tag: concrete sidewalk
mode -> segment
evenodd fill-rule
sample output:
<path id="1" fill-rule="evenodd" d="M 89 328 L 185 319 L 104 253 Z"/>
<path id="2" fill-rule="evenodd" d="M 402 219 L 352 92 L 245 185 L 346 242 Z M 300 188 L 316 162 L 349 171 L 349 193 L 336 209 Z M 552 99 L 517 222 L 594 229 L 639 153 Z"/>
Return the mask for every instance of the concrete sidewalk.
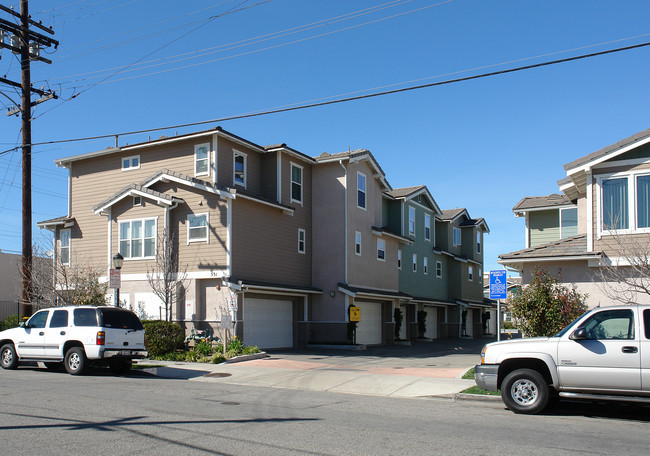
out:
<path id="1" fill-rule="evenodd" d="M 163 366 L 144 370 L 154 375 L 165 378 L 179 378 L 195 381 L 234 384 L 248 386 L 296 389 L 312 391 L 323 391 L 391 397 L 453 397 L 465 389 L 475 385 L 474 381 L 462 379 L 462 375 L 479 361 L 480 348 L 490 339 L 419 342 L 411 346 L 392 346 L 372 348 L 357 353 L 324 348 L 301 350 L 273 351 L 262 358 L 235 363 L 213 364 L 149 361 L 139 363 Z"/>

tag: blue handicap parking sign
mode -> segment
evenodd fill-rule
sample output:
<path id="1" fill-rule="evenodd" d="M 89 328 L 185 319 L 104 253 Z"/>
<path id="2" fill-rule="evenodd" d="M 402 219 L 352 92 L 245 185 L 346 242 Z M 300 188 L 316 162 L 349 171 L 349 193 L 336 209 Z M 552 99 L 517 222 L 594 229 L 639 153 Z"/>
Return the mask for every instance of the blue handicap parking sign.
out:
<path id="1" fill-rule="evenodd" d="M 507 277 L 506 270 L 491 270 L 490 273 L 490 299 L 507 299 Z"/>

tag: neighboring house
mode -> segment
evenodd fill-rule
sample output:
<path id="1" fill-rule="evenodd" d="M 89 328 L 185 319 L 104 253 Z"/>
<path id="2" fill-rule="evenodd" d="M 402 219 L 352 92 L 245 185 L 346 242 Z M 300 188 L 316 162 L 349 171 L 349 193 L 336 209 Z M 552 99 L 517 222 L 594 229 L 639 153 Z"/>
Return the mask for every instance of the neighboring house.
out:
<path id="1" fill-rule="evenodd" d="M 68 215 L 38 223 L 54 233 L 56 261 L 71 268 L 91 265 L 106 271 L 106 281 L 115 253 L 124 256 L 120 301 L 146 318 L 165 318 L 165 309 L 147 281 L 155 272 L 155 257 L 170 244 L 184 285 L 172 301 L 171 318 L 189 329 L 218 329 L 222 316 L 234 311 L 237 332 L 248 344 L 268 348 L 303 346 L 308 343 L 344 343 L 348 340 L 349 306 L 360 306 L 362 317 L 355 336 L 358 344 L 392 344 L 394 331 L 393 310 L 402 306 L 405 311 L 405 338 L 417 338 L 416 310 L 426 307 L 443 309 L 433 337 L 480 336 L 480 315 L 463 310 L 483 308 L 480 283 L 483 260 L 482 234 L 489 231 L 483 219 L 472 220 L 465 210 L 446 220 L 426 188 L 402 194 L 393 192 L 381 167 L 367 149 L 312 158 L 285 145 L 261 146 L 219 128 L 99 151 L 55 161 L 69 172 Z M 427 254 L 418 254 L 416 265 L 419 279 L 429 284 L 409 284 L 398 264 L 400 256 L 424 247 Z M 416 236 L 410 234 L 407 206 L 416 208 Z M 452 226 L 459 230 L 458 245 L 453 244 Z M 470 324 L 461 332 L 461 317 Z M 436 231 L 450 232 L 437 239 Z M 400 206 L 406 215 L 400 220 Z"/>
<path id="2" fill-rule="evenodd" d="M 526 217 L 526 249 L 500 255 L 498 262 L 511 269 L 521 272 L 524 285 L 530 282 L 532 273 L 536 267 L 546 269 L 565 284 L 575 285 L 580 292 L 588 294 L 587 305 L 591 307 L 615 304 L 606 294 L 606 290 L 622 291 L 621 285 L 607 279 L 607 274 L 602 274 L 605 264 L 624 269 L 632 277 L 640 276 L 630 266 L 628 247 L 636 244 L 645 250 L 650 240 L 650 133 L 649 129 L 564 165 L 567 176 L 557 182 L 563 195 L 524 198 L 513 209 L 516 215 Z M 631 301 L 650 304 L 650 296 L 637 293 Z"/>
<path id="3" fill-rule="evenodd" d="M 18 302 L 22 300 L 21 260 L 22 256 L 17 254 L 9 254 L 4 252 L 0 252 L 0 322 L 11 315 L 16 315 L 18 308 Z"/>

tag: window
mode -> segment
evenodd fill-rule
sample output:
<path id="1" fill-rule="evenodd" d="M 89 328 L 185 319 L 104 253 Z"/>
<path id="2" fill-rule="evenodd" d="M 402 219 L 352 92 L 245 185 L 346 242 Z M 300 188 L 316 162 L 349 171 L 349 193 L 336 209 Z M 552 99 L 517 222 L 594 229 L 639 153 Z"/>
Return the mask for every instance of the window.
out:
<path id="1" fill-rule="evenodd" d="M 136 197 L 133 197 L 133 206 L 136 207 L 142 206 L 142 197 L 138 196 L 134 196 Z"/>
<path id="2" fill-rule="evenodd" d="M 436 277 L 438 278 L 442 278 L 442 262 L 438 261 L 436 261 Z"/>
<path id="3" fill-rule="evenodd" d="M 408 227 L 410 237 L 415 235 L 415 225 L 416 221 L 415 220 L 415 208 L 410 206 L 409 207 L 409 212 Z"/>
<path id="4" fill-rule="evenodd" d="M 560 210 L 560 226 L 561 232 L 560 234 L 562 239 L 569 237 L 576 236 L 578 233 L 577 227 L 578 223 L 577 216 L 578 218 L 578 213 L 577 208 L 565 208 Z"/>
<path id="5" fill-rule="evenodd" d="M 428 259 L 429 258 L 425 257 L 423 259 L 423 272 L 426 276 L 428 273 Z"/>
<path id="6" fill-rule="evenodd" d="M 359 172 L 357 175 L 357 205 L 359 208 L 366 209 L 366 176 Z"/>
<path id="7" fill-rule="evenodd" d="M 140 167 L 140 159 L 139 154 L 138 156 L 126 157 L 122 159 L 122 171 L 126 171 L 130 170 L 139 169 Z"/>
<path id="8" fill-rule="evenodd" d="M 121 255 L 126 259 L 132 259 L 151 258 L 155 256 L 156 240 L 157 231 L 156 226 L 156 219 L 142 219 L 119 222 L 119 250 Z"/>
<path id="9" fill-rule="evenodd" d="M 398 269 L 401 270 L 402 268 L 402 250 L 398 250 Z"/>
<path id="10" fill-rule="evenodd" d="M 476 236 L 477 249 L 477 253 L 481 253 L 481 232 L 479 231 L 477 231 Z"/>
<path id="11" fill-rule="evenodd" d="M 291 201 L 294 202 L 302 203 L 303 199 L 303 168 L 299 166 L 292 163 L 291 166 Z"/>
<path id="12" fill-rule="evenodd" d="M 628 182 L 627 178 L 614 178 L 612 179 L 606 179 L 602 181 L 602 203 L 603 229 L 610 230 L 626 229 L 629 227 L 628 204 Z"/>
<path id="13" fill-rule="evenodd" d="M 68 326 L 68 310 L 55 310 L 50 321 L 49 328 L 59 328 Z"/>
<path id="14" fill-rule="evenodd" d="M 630 310 L 610 310 L 596 313 L 580 327 L 586 329 L 587 338 L 591 340 L 624 339 L 634 339 L 634 323 L 633 312 Z"/>
<path id="15" fill-rule="evenodd" d="M 49 311 L 45 310 L 44 311 L 40 311 L 34 314 L 28 321 L 25 326 L 28 328 L 45 328 L 48 316 Z"/>
<path id="16" fill-rule="evenodd" d="M 247 156 L 240 152 L 234 150 L 234 175 L 233 180 L 235 185 L 246 186 L 246 166 Z"/>
<path id="17" fill-rule="evenodd" d="M 187 225 L 188 229 L 187 236 L 188 245 L 191 242 L 205 242 L 209 241 L 208 233 L 209 221 L 209 216 L 206 212 L 202 214 L 189 214 L 187 217 Z"/>
<path id="18" fill-rule="evenodd" d="M 97 313 L 95 309 L 77 308 L 73 310 L 73 318 L 75 326 L 81 326 L 85 327 L 90 326 L 98 326 Z"/>
<path id="19" fill-rule="evenodd" d="M 473 281 L 473 268 L 472 266 L 468 266 L 468 279 L 469 281 Z"/>
<path id="20" fill-rule="evenodd" d="M 413 272 L 417 272 L 417 254 L 413 254 L 412 259 L 412 268 Z"/>
<path id="21" fill-rule="evenodd" d="M 206 144 L 197 145 L 194 147 L 195 171 L 195 176 L 209 175 L 210 146 L 207 142 Z"/>
<path id="22" fill-rule="evenodd" d="M 643 175 L 641 176 L 637 176 L 636 181 L 637 211 L 637 228 L 650 228 L 650 175 Z"/>
<path id="23" fill-rule="evenodd" d="M 456 227 L 454 227 L 453 230 L 453 245 L 456 246 L 460 246 L 461 244 L 461 229 Z"/>
<path id="24" fill-rule="evenodd" d="M 385 240 L 381 239 L 377 239 L 377 259 L 381 261 L 385 261 Z"/>
<path id="25" fill-rule="evenodd" d="M 304 254 L 306 250 L 306 233 L 304 229 L 298 229 L 298 252 L 302 254 Z"/>
<path id="26" fill-rule="evenodd" d="M 361 233 L 357 231 L 356 233 L 355 231 L 355 254 L 360 256 L 361 254 Z"/>
<path id="27" fill-rule="evenodd" d="M 597 181 L 600 187 L 598 194 L 599 200 L 599 231 L 608 231 L 625 230 L 645 232 L 650 232 L 650 175 L 646 172 L 632 172 L 627 175 L 617 175 L 599 178 Z"/>
<path id="28" fill-rule="evenodd" d="M 429 214 L 425 214 L 424 217 L 424 237 L 426 241 L 430 241 L 431 239 L 431 218 Z"/>
<path id="29" fill-rule="evenodd" d="M 61 264 L 66 265 L 70 265 L 70 243 L 71 233 L 70 229 L 64 229 L 60 231 L 60 258 Z"/>

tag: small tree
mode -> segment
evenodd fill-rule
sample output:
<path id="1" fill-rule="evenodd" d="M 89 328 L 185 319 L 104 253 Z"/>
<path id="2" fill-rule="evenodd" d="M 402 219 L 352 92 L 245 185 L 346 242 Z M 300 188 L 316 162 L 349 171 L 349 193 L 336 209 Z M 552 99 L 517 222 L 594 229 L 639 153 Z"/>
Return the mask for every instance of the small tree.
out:
<path id="1" fill-rule="evenodd" d="M 175 236 L 170 232 L 165 229 L 159 236 L 157 243 L 158 247 L 153 265 L 147 267 L 147 280 L 154 294 L 161 300 L 165 307 L 165 320 L 171 322 L 172 306 L 180 290 L 185 286 L 187 265 L 179 267 L 178 248 L 175 248 Z"/>
<path id="2" fill-rule="evenodd" d="M 575 288 L 569 288 L 559 284 L 558 280 L 543 269 L 536 268 L 533 273 L 533 281 L 523 288 L 520 293 L 510 298 L 507 303 L 510 311 L 516 322 L 516 325 L 525 337 L 552 336 L 558 332 L 587 310 L 585 302 L 587 295 L 577 292 Z"/>

